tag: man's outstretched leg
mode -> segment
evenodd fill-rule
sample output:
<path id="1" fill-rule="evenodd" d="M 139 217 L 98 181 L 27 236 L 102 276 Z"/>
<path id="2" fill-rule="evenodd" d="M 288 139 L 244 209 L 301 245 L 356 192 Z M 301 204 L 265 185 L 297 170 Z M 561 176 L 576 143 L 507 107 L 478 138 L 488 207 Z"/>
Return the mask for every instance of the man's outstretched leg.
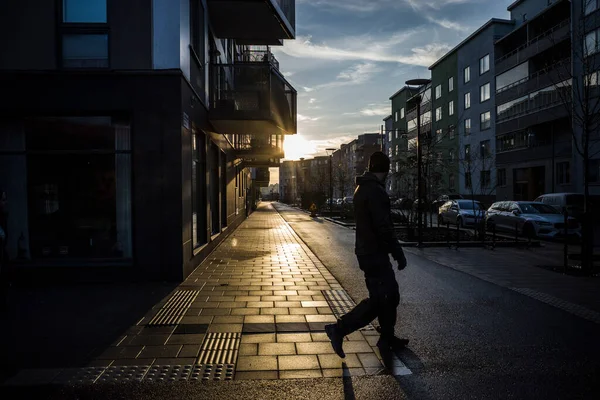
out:
<path id="1" fill-rule="evenodd" d="M 349 312 L 341 317 L 335 324 L 330 324 L 325 326 L 325 330 L 331 342 L 333 348 L 337 355 L 344 359 L 345 355 L 343 349 L 343 342 L 344 336 L 348 335 L 370 323 L 377 315 L 377 310 L 375 306 L 375 303 L 370 297 L 362 301 Z"/>

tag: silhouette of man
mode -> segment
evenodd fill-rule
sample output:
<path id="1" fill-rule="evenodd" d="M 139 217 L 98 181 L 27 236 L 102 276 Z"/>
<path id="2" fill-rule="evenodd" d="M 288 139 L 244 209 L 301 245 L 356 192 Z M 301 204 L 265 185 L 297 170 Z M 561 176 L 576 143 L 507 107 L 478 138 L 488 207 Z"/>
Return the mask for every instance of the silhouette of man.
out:
<path id="1" fill-rule="evenodd" d="M 353 199 L 356 228 L 355 253 L 360 267 L 364 274 L 369 296 L 348 313 L 343 316 L 334 324 L 326 325 L 325 330 L 337 355 L 344 358 L 343 341 L 345 336 L 365 326 L 378 317 L 380 326 L 380 338 L 377 344 L 381 351 L 404 347 L 409 340 L 396 338 L 394 332 L 399 301 L 399 289 L 389 257 L 389 253 L 397 261 L 399 270 L 406 268 L 406 259 L 394 232 L 390 209 L 390 201 L 385 189 L 385 182 L 390 166 L 390 159 L 383 152 L 376 152 L 370 157 L 368 171 L 356 178 L 357 187 Z"/>

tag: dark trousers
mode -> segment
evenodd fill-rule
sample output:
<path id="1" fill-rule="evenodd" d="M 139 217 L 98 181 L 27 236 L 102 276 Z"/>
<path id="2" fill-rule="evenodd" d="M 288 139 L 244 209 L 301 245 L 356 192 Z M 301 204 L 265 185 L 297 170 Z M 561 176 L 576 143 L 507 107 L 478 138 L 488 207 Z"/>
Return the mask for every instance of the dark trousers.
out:
<path id="1" fill-rule="evenodd" d="M 369 293 L 369 297 L 363 300 L 353 309 L 339 319 L 337 324 L 341 334 L 347 335 L 365 326 L 371 322 L 377 317 L 380 324 L 382 337 L 390 337 L 394 335 L 394 329 L 397 317 L 397 309 L 400 300 L 399 293 L 399 288 L 395 276 L 394 271 L 387 254 L 376 255 L 358 256 L 359 265 L 365 276 L 366 285 Z"/>

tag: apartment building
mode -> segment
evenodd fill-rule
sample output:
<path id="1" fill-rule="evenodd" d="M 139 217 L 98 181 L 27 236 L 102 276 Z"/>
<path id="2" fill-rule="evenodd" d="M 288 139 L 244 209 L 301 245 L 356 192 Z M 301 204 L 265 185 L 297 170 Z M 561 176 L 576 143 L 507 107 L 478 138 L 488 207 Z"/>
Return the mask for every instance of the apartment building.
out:
<path id="1" fill-rule="evenodd" d="M 522 0 L 511 4 L 508 8 L 517 25 L 513 31 L 496 42 L 496 127 L 498 186 L 498 199 L 532 200 L 541 194 L 551 192 L 583 192 L 583 163 L 574 146 L 574 137 L 581 137 L 581 128 L 571 117 L 570 107 L 578 104 L 569 104 L 568 98 L 576 98 L 583 85 L 581 69 L 588 55 L 581 55 L 586 41 L 584 33 L 592 33 L 594 48 L 599 24 L 596 1 L 546 1 Z M 598 160 L 592 160 L 592 192 L 598 193 L 600 181 Z M 588 10 L 582 11 L 585 2 Z"/>
<path id="2" fill-rule="evenodd" d="M 296 91 L 282 76 L 268 46 L 283 45 L 283 40 L 295 38 L 295 0 L 237 1 L 220 0 L 129 0 L 35 0 L 7 3 L 0 14 L 2 52 L 0 58 L 0 185 L 7 191 L 10 205 L 8 250 L 17 272 L 42 271 L 52 276 L 88 275 L 120 278 L 182 280 L 247 216 L 257 189 L 252 188 L 268 181 L 268 167 L 280 164 L 284 135 L 296 133 Z"/>
<path id="3" fill-rule="evenodd" d="M 407 134 L 406 104 L 408 99 L 413 95 L 409 87 L 403 87 L 390 97 L 392 112 L 392 129 L 387 132 L 386 142 L 387 144 L 387 154 L 391 161 L 391 169 L 388 180 L 388 193 L 395 197 L 403 197 L 407 196 L 406 175 L 405 167 L 406 161 L 408 155 L 407 150 L 408 143 Z"/>

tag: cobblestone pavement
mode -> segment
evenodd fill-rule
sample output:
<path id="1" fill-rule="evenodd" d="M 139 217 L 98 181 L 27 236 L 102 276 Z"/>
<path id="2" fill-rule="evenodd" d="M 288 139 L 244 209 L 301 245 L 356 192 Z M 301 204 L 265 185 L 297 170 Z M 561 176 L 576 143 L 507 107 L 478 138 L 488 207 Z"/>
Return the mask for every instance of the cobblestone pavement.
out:
<path id="1" fill-rule="evenodd" d="M 354 304 L 336 280 L 269 203 L 264 203 L 179 286 L 84 368 L 22 370 L 6 383 L 10 385 L 56 383 L 88 383 L 134 381 L 182 381 L 303 378 L 377 375 L 386 373 L 375 345 L 379 336 L 371 325 L 346 337 L 344 348 L 347 355 L 344 361 L 335 355 L 323 327 L 337 319 L 334 312 L 343 313 Z M 411 372 L 396 358 L 393 375 L 405 375 Z"/>

